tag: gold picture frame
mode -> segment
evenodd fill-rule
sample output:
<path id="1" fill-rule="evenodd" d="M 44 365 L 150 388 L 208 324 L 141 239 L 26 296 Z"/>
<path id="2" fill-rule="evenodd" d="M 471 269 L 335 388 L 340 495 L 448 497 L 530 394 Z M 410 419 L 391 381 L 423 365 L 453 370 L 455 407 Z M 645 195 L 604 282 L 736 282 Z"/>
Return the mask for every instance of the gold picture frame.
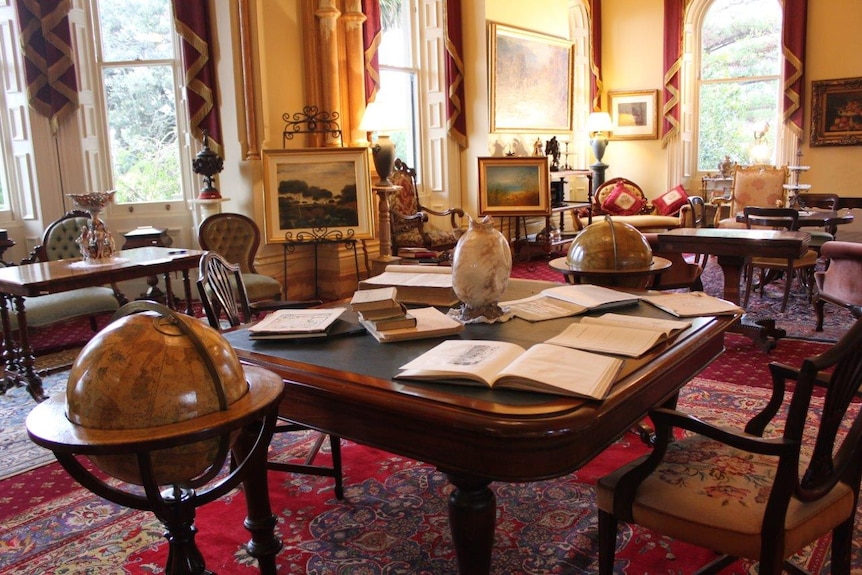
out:
<path id="1" fill-rule="evenodd" d="M 573 44 L 566 39 L 491 22 L 488 29 L 489 51 L 489 103 L 491 132 L 524 133 L 563 133 L 572 131 L 572 94 Z"/>
<path id="2" fill-rule="evenodd" d="M 370 171 L 369 148 L 364 147 L 263 150 L 265 235 L 265 243 L 284 243 L 303 234 L 313 235 L 314 230 L 338 231 L 356 239 L 368 239 L 374 237 L 375 228 Z"/>
<path id="3" fill-rule="evenodd" d="M 478 157 L 479 179 L 479 214 L 495 216 L 537 215 L 550 215 L 550 176 L 548 156 L 540 157 Z"/>
<path id="4" fill-rule="evenodd" d="M 610 140 L 625 140 L 658 139 L 658 90 L 618 91 L 608 91 L 608 107 L 614 128 L 610 136 Z"/>
<path id="5" fill-rule="evenodd" d="M 862 145 L 862 77 L 816 81 L 812 81 L 812 101 L 810 146 L 850 145 Z"/>

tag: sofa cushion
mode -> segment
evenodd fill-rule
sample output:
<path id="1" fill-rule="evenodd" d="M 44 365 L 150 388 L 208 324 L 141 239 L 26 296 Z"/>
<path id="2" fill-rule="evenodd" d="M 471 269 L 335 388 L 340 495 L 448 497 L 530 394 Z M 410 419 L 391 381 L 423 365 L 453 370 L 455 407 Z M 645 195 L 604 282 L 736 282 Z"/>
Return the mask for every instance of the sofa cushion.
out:
<path id="1" fill-rule="evenodd" d="M 623 215 L 625 216 L 639 214 L 645 205 L 644 199 L 630 190 L 623 182 L 619 182 L 601 204 L 601 208 L 603 212 L 613 215 Z"/>
<path id="2" fill-rule="evenodd" d="M 687 193 L 682 185 L 678 185 L 653 200 L 653 204 L 657 213 L 664 216 L 675 214 L 687 203 L 688 199 Z"/>

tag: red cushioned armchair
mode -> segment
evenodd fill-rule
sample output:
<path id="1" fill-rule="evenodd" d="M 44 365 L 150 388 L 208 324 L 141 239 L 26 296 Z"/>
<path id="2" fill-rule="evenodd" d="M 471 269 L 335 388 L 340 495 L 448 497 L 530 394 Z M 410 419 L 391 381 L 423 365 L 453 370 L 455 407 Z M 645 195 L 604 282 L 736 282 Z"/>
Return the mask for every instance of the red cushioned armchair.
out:
<path id="1" fill-rule="evenodd" d="M 815 309 L 817 318 L 816 331 L 823 331 L 824 311 L 825 303 L 829 302 L 849 309 L 856 318 L 862 317 L 862 244 L 853 242 L 829 241 L 822 245 L 820 256 L 829 260 L 828 269 L 824 272 L 816 272 L 815 276 L 818 292 L 815 302 Z"/>

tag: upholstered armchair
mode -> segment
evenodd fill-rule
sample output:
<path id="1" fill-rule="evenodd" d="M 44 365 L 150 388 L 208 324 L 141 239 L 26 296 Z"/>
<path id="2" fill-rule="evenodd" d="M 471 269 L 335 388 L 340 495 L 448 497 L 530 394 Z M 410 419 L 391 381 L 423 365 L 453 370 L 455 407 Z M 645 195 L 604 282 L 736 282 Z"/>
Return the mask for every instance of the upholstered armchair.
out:
<path id="1" fill-rule="evenodd" d="M 396 159 L 395 168 L 389 179 L 395 186 L 400 186 L 400 190 L 389 196 L 393 254 L 397 254 L 398 247 L 420 247 L 436 251 L 442 251 L 454 247 L 463 232 L 462 223 L 464 212 L 459 208 L 452 208 L 442 211 L 434 210 L 421 205 L 415 179 L 416 171 L 400 159 Z M 449 227 L 445 229 L 438 229 L 428 224 L 429 215 L 449 218 Z"/>
<path id="2" fill-rule="evenodd" d="M 815 280 L 818 291 L 815 303 L 815 309 L 817 317 L 815 331 L 823 331 L 825 303 L 831 303 L 846 308 L 857 318 L 862 317 L 862 244 L 853 242 L 829 241 L 822 245 L 820 255 L 828 260 L 828 268 L 824 271 L 815 272 Z"/>
<path id="3" fill-rule="evenodd" d="M 677 191 L 676 205 L 668 205 L 669 210 L 660 210 L 656 204 L 648 199 L 639 185 L 625 178 L 617 177 L 608 180 L 599 186 L 593 198 L 592 215 L 593 221 L 602 220 L 606 214 L 614 220 L 630 224 L 642 232 L 656 232 L 681 227 L 680 208 L 686 204 L 686 194 Z M 588 225 L 589 217 L 582 214 L 573 222 L 579 230 Z"/>
<path id="4" fill-rule="evenodd" d="M 757 164 L 749 166 L 738 166 L 734 169 L 731 190 L 731 198 L 727 200 L 719 198 L 712 201 L 716 206 L 714 226 L 720 228 L 732 228 L 743 229 L 747 227 L 746 223 L 737 221 L 736 216 L 744 211 L 745 207 L 785 207 L 785 191 L 783 187 L 787 181 L 788 171 L 786 167 Z"/>
<path id="5" fill-rule="evenodd" d="M 25 298 L 25 304 L 27 323 L 28 327 L 41 327 L 85 317 L 89 319 L 93 331 L 97 331 L 96 315 L 114 312 L 128 300 L 116 284 L 109 286 L 103 286 L 83 288 L 41 296 Z M 74 209 L 48 225 L 43 234 L 41 241 L 22 262 L 23 264 L 68 259 L 81 259 L 81 252 L 75 240 L 79 237 L 82 227 L 90 221 L 90 213 Z M 17 318 L 15 314 L 10 314 L 11 329 L 17 329 Z"/>

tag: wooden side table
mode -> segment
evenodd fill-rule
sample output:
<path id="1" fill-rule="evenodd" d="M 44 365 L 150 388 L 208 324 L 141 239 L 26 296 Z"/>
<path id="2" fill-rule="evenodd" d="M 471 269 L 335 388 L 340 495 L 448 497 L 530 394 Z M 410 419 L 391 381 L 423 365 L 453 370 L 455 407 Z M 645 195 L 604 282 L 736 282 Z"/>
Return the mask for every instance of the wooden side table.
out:
<path id="1" fill-rule="evenodd" d="M 153 246 L 158 247 L 171 247 L 173 240 L 167 233 L 166 229 L 149 226 L 139 227 L 125 234 L 124 233 L 125 242 L 122 247 L 123 250 L 128 249 Z M 147 276 L 147 283 L 149 287 L 139 298 L 165 303 L 166 299 L 166 295 L 158 286 L 158 276 Z"/>

